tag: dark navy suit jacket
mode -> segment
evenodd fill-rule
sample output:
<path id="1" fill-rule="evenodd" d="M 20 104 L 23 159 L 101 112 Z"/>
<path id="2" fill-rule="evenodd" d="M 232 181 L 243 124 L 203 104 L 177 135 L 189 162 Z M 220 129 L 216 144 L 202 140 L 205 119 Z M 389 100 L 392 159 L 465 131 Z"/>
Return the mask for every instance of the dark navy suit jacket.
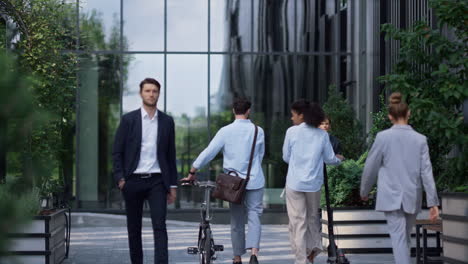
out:
<path id="1" fill-rule="evenodd" d="M 113 175 L 116 182 L 123 178 L 126 179 L 135 171 L 138 165 L 140 157 L 142 136 L 142 124 L 141 109 L 137 109 L 122 116 L 121 121 L 117 130 L 115 137 L 112 155 L 113 163 Z M 165 186 L 168 192 L 171 185 L 177 185 L 177 176 L 176 159 L 174 121 L 170 116 L 158 110 L 157 116 L 158 120 L 157 146 L 157 156 L 160 167 L 163 180 Z"/>

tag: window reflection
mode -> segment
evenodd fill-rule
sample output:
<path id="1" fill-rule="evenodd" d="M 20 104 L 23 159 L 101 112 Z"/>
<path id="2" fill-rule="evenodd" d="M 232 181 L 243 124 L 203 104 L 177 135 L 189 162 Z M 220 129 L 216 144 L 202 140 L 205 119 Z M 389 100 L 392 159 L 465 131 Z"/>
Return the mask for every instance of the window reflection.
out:
<path id="1" fill-rule="evenodd" d="M 123 4 L 124 10 L 123 14 L 124 24 L 123 32 L 128 39 L 128 50 L 135 51 L 164 51 L 164 0 L 142 0 L 136 1 L 128 0 L 124 0 Z"/>
<path id="2" fill-rule="evenodd" d="M 212 55 L 210 58 L 210 133 L 212 137 L 218 132 L 220 128 L 229 124 L 233 121 L 233 117 L 231 104 L 232 100 L 231 86 L 230 57 L 229 55 Z M 223 159 L 222 155 L 218 155 L 210 164 L 211 171 L 210 172 L 210 176 L 213 180 L 217 175 L 223 171 Z M 218 201 L 217 205 L 222 207 L 223 203 Z"/>
<path id="3" fill-rule="evenodd" d="M 91 0 L 79 0 L 80 8 L 80 42 L 82 48 L 90 50 L 120 50 L 120 0 L 101 0 L 97 1 Z"/>
<path id="4" fill-rule="evenodd" d="M 252 44 L 252 16 L 251 1 L 247 0 L 247 1 L 211 0 L 210 40 L 211 38 L 210 51 L 250 51 Z"/>
<path id="5" fill-rule="evenodd" d="M 203 149 L 207 146 L 208 142 L 207 108 L 208 104 L 207 55 L 167 55 L 167 111 L 174 119 L 176 127 L 176 140 L 177 166 L 180 177 L 185 177 L 188 173 L 193 161 Z M 194 204 L 202 201 L 202 194 L 199 188 L 182 188 L 179 191 L 179 198 L 174 206 L 182 208 L 193 208 Z M 198 175 L 199 180 L 205 180 L 209 178 L 209 168 L 201 171 Z"/>
<path id="6" fill-rule="evenodd" d="M 167 7 L 167 40 L 168 50 L 173 51 L 207 51 L 208 47 L 208 29 L 207 31 L 208 23 L 208 4 L 207 0 L 179 0 L 175 1 L 167 1 L 168 6 Z"/>
<path id="7" fill-rule="evenodd" d="M 109 146 L 119 118 L 120 102 L 124 113 L 140 107 L 139 82 L 146 77 L 158 78 L 163 87 L 158 107 L 174 117 L 176 128 L 177 164 L 180 177 L 185 177 L 193 161 L 220 128 L 232 122 L 231 103 L 235 96 L 246 96 L 253 101 L 252 120 L 264 128 L 266 135 L 266 152 L 263 166 L 266 179 L 265 203 L 269 206 L 279 206 L 285 202 L 277 199 L 284 184 L 287 168 L 281 157 L 281 149 L 286 129 L 291 125 L 289 107 L 294 100 L 301 98 L 322 102 L 326 99 L 326 91 L 331 84 L 338 84 L 340 90 L 352 97 L 353 86 L 349 56 L 331 53 L 338 51 L 344 52 L 350 46 L 352 35 L 347 35 L 348 24 L 347 12 L 341 11 L 339 20 L 333 1 L 241 0 L 210 0 L 188 0 L 80 0 L 80 49 L 92 50 L 102 50 L 109 54 L 83 57 L 80 78 L 80 92 L 88 93 L 88 99 L 82 101 L 81 113 L 82 137 L 80 155 L 96 149 L 96 155 L 80 156 L 81 161 L 90 161 L 80 166 L 81 198 L 107 202 L 107 207 L 119 207 L 120 197 L 114 191 L 114 186 L 108 182 L 110 167 L 108 159 Z M 196 187 L 189 191 L 180 188 L 176 208 L 194 208 L 202 199 L 202 194 Z M 213 179 L 222 169 L 222 156 L 220 155 L 199 174 L 200 179 Z M 164 19 L 167 15 L 167 40 L 164 39 Z M 227 54 L 208 54 L 208 40 L 212 52 L 224 52 Z M 120 41 L 120 25 L 124 33 L 122 47 Z M 123 5 L 123 24 L 120 20 L 121 1 Z M 164 52 L 164 41 L 169 52 L 165 55 L 155 53 Z M 172 52 L 187 52 L 200 54 L 169 54 Z M 260 55 L 244 54 L 251 51 L 260 52 Z M 215 206 L 224 207 L 224 203 L 215 203 Z M 210 23 L 210 36 L 208 36 L 208 23 Z M 210 5 L 210 22 L 207 14 Z M 119 99 L 121 86 L 123 98 Z M 297 50 L 301 55 L 291 54 Z M 167 55 L 167 65 L 163 63 Z M 336 29 L 340 31 L 337 38 Z"/>
<path id="8" fill-rule="evenodd" d="M 138 54 L 134 55 L 125 55 L 128 61 L 128 66 L 126 69 L 123 96 L 122 101 L 124 113 L 134 110 L 141 107 L 141 98 L 139 94 L 139 83 L 147 77 L 154 78 L 162 85 L 159 99 L 157 105 L 158 109 L 163 110 L 165 109 L 164 94 L 165 89 L 164 76 L 164 55 L 156 54 Z"/>
<path id="9" fill-rule="evenodd" d="M 270 52 L 283 51 L 294 51 L 294 14 L 295 10 L 294 5 L 295 1 L 279 0 L 272 1 L 254 0 L 254 24 L 253 31 L 254 29 L 254 51 Z"/>
<path id="10" fill-rule="evenodd" d="M 90 208 L 103 207 L 119 207 L 120 199 L 120 193 L 112 182 L 111 171 L 111 152 L 114 135 L 120 118 L 120 61 L 122 57 L 116 54 L 105 54 L 107 55 L 84 56 L 80 57 L 80 81 L 79 94 L 80 104 L 78 118 L 79 129 L 78 146 L 78 186 L 77 193 L 81 206 Z"/>
<path id="11" fill-rule="evenodd" d="M 266 184 L 266 188 L 283 188 L 285 176 L 287 171 L 287 166 L 282 159 L 282 145 L 286 129 L 290 126 L 289 115 L 289 109 L 291 102 L 295 99 L 293 96 L 293 82 L 294 56 L 283 56 L 271 55 L 269 56 L 254 56 L 254 62 L 253 75 L 256 98 L 255 101 L 255 113 L 258 113 L 261 118 L 261 124 L 264 127 L 266 136 L 266 145 L 265 156 L 263 164 L 265 170 Z"/>

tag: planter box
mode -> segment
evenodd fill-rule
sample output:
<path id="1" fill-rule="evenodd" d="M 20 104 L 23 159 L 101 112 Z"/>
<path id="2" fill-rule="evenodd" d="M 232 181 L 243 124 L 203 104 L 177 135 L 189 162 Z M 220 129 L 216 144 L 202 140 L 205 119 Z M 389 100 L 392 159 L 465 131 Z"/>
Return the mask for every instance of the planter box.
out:
<path id="1" fill-rule="evenodd" d="M 65 258 L 65 254 L 66 250 L 65 245 L 66 239 L 65 235 L 66 225 L 66 210 L 62 209 L 54 212 L 48 215 L 35 216 L 32 222 L 17 233 L 10 234 L 11 244 L 9 252 L 12 256 L 5 263 L 38 264 L 57 264 L 62 262 Z M 4 259 L 3 258 L 0 262 L 3 263 Z"/>
<path id="2" fill-rule="evenodd" d="M 442 240 L 444 251 L 444 263 L 468 263 L 468 194 L 464 193 L 442 193 L 442 209 L 443 211 L 441 215 L 443 231 Z"/>
<path id="3" fill-rule="evenodd" d="M 374 209 L 366 208 L 335 208 L 333 212 L 335 241 L 338 247 L 346 253 L 391 253 L 392 249 L 391 240 L 389 235 L 384 213 L 375 211 Z M 326 210 L 322 210 L 322 234 L 322 240 L 324 247 L 328 246 L 328 218 Z M 436 247 L 435 233 L 429 231 L 428 247 Z M 424 210 L 416 217 L 419 219 L 428 219 L 428 210 Z M 416 243 L 415 238 L 415 230 L 413 230 L 412 237 L 412 247 L 415 248 Z"/>

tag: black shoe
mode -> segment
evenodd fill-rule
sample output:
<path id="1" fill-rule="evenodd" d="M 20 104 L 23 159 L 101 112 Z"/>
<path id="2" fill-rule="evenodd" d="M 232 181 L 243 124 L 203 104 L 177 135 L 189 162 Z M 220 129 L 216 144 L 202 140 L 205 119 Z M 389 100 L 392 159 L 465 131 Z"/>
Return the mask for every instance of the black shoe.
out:
<path id="1" fill-rule="evenodd" d="M 259 264 L 258 259 L 257 261 L 257 256 L 256 255 L 252 255 L 250 259 L 249 264 Z"/>
<path id="2" fill-rule="evenodd" d="M 239 262 L 235 262 L 233 258 L 233 264 L 242 264 L 242 263 L 241 259 Z"/>

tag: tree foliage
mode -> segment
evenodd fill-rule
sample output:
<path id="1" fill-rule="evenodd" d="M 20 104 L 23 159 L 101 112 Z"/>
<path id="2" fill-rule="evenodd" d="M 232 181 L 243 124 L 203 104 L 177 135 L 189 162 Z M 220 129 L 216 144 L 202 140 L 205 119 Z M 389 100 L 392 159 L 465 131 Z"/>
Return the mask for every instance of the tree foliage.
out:
<path id="1" fill-rule="evenodd" d="M 367 152 L 363 153 L 358 160 L 354 160 L 350 159 L 346 160 L 338 166 L 327 166 L 327 172 L 330 196 L 330 205 L 333 207 L 360 206 L 367 206 L 371 205 L 375 202 L 373 198 L 366 202 L 362 201 L 360 195 L 360 181 L 364 166 L 365 160 L 367 156 Z M 325 206 L 325 194 L 323 189 L 321 201 L 322 208 Z M 371 193 L 374 194 L 375 190 Z"/>
<path id="2" fill-rule="evenodd" d="M 468 52 L 468 32 L 467 28 L 468 14 L 468 1 L 431 0 L 431 4 L 438 18 L 438 28 L 432 29 L 426 23 L 417 22 L 408 30 L 398 29 L 391 25 L 384 25 L 382 29 L 386 34 L 387 39 L 392 38 L 400 42 L 399 60 L 391 74 L 382 77 L 383 81 L 391 91 L 399 91 L 404 94 L 412 112 L 410 124 L 419 132 L 427 136 L 434 173 L 440 190 L 452 190 L 459 185 L 468 185 L 468 150 L 468 128 L 467 123 L 463 116 L 462 105 L 468 98 L 468 60 L 466 56 Z M 442 29 L 449 27 L 454 32 L 455 37 L 448 38 L 446 34 L 441 34 Z"/>
<path id="3" fill-rule="evenodd" d="M 28 76 L 21 72 L 15 60 L 4 54 L 0 54 L 0 152 L 4 152 L 6 148 L 19 148 L 24 147 L 24 138 L 30 130 L 30 126 L 38 126 L 46 120 L 46 116 L 41 113 L 34 104 L 30 91 L 31 85 L 31 80 Z M 30 217 L 38 212 L 39 208 L 39 193 L 37 188 L 31 189 L 30 184 L 33 180 L 29 178 L 21 178 L 11 175 L 7 175 L 6 180 L 1 179 L 0 186 L 0 256 L 4 255 L 7 249 L 8 243 L 8 234 L 15 231 L 19 227 L 27 222 Z M 6 141 L 7 136 L 5 131 L 8 127 L 9 133 L 8 137 L 12 141 Z"/>
<path id="4" fill-rule="evenodd" d="M 30 168 L 10 168 L 11 171 L 36 174 L 34 178 L 37 185 L 44 178 L 50 177 L 54 171 L 60 175 L 67 174 L 71 176 L 73 168 L 72 158 L 66 161 L 65 157 L 73 157 L 73 137 L 76 82 L 77 56 L 71 53 L 64 53 L 63 51 L 73 49 L 75 44 L 74 22 L 71 20 L 73 12 L 73 5 L 56 0 L 37 0 L 33 2 L 25 0 L 11 0 L 5 1 L 11 8 L 7 9 L 6 14 L 19 28 L 18 40 L 13 50 L 17 54 L 21 70 L 29 73 L 33 76 L 35 81 L 31 87 L 30 93 L 33 101 L 38 110 L 47 111 L 50 115 L 50 119 L 45 125 L 37 126 L 32 126 L 26 138 L 27 146 L 23 151 L 23 159 L 32 161 L 21 164 Z M 36 165 L 32 171 L 32 164 Z"/>
<path id="5" fill-rule="evenodd" d="M 331 121 L 331 129 L 330 133 L 339 139 L 343 154 L 347 158 L 354 159 L 358 159 L 364 148 L 364 137 L 362 131 L 362 127 L 360 123 L 357 119 L 354 111 L 351 105 L 346 100 L 341 93 L 337 91 L 335 87 L 331 86 L 328 93 L 328 98 L 323 107 L 324 111 Z"/>

